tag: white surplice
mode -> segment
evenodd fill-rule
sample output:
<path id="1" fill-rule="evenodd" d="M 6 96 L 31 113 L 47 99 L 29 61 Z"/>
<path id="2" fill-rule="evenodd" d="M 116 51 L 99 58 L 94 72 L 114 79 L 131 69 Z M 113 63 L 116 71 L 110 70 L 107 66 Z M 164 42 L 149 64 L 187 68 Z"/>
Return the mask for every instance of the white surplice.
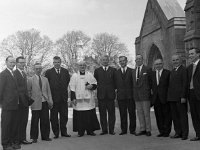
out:
<path id="1" fill-rule="evenodd" d="M 69 84 L 70 90 L 75 92 L 77 104 L 75 105 L 73 105 L 73 109 L 78 110 L 90 110 L 95 108 L 94 90 L 87 90 L 86 88 L 86 84 L 97 84 L 97 82 L 92 73 L 88 72 L 85 72 L 85 75 L 80 75 L 79 71 L 78 73 L 74 73 L 71 78 Z"/>

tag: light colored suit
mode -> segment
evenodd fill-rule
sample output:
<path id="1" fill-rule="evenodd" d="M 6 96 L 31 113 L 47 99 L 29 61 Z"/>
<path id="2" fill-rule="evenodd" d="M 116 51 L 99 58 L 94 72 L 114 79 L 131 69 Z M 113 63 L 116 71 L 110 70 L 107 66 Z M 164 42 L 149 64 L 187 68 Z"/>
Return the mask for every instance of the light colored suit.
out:
<path id="1" fill-rule="evenodd" d="M 34 102 L 31 106 L 31 109 L 34 110 L 41 110 L 42 108 L 42 98 L 44 98 L 48 103 L 49 104 L 53 104 L 51 93 L 51 92 L 48 80 L 46 77 L 42 76 L 41 75 L 42 85 L 42 92 L 39 85 L 39 81 L 37 75 L 36 75 L 32 76 L 32 77 L 28 79 L 28 89 L 30 97 L 34 100 Z"/>

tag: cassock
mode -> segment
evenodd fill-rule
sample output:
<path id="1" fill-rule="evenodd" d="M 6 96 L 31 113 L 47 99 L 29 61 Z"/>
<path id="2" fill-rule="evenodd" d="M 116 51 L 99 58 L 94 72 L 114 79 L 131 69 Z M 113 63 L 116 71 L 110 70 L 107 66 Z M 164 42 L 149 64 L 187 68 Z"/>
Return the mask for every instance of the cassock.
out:
<path id="1" fill-rule="evenodd" d="M 96 88 L 97 83 L 96 80 L 92 74 L 88 72 L 82 73 L 78 72 L 73 74 L 70 80 L 69 87 L 70 85 L 71 95 L 71 99 L 77 101 L 73 103 L 73 130 L 74 132 L 78 132 L 79 135 L 83 135 L 86 130 L 88 134 L 89 134 L 96 130 L 99 130 L 100 128 L 99 122 L 97 118 L 95 107 L 95 95 L 94 91 Z M 86 89 L 86 86 L 90 84 L 91 86 L 92 84 L 92 89 L 90 90 Z"/>

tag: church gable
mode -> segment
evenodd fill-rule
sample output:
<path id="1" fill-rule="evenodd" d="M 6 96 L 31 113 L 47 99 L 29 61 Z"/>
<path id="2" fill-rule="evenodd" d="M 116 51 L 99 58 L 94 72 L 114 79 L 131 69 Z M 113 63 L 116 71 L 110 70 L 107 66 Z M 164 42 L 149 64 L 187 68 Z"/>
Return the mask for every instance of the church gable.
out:
<path id="1" fill-rule="evenodd" d="M 146 10 L 145 13 L 143 20 L 141 31 L 140 35 L 143 36 L 145 36 L 152 32 L 157 30 L 160 29 L 161 25 L 160 21 L 156 13 L 156 10 L 153 8 L 155 7 L 151 0 L 149 0 L 147 4 Z"/>

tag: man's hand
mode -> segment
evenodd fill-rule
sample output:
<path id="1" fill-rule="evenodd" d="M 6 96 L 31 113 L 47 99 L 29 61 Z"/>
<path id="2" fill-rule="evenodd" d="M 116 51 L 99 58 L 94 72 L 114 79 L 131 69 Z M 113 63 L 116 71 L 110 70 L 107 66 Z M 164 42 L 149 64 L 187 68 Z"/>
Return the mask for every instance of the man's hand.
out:
<path id="1" fill-rule="evenodd" d="M 186 103 L 186 99 L 185 98 L 181 98 L 181 103 Z"/>
<path id="2" fill-rule="evenodd" d="M 49 102 L 48 105 L 49 109 L 52 109 L 53 107 L 53 103 Z"/>
<path id="3" fill-rule="evenodd" d="M 86 89 L 91 90 L 93 86 L 94 85 L 89 84 L 87 86 L 86 84 Z"/>
<path id="4" fill-rule="evenodd" d="M 77 102 L 75 98 L 72 102 L 72 103 L 75 107 L 77 104 Z"/>

